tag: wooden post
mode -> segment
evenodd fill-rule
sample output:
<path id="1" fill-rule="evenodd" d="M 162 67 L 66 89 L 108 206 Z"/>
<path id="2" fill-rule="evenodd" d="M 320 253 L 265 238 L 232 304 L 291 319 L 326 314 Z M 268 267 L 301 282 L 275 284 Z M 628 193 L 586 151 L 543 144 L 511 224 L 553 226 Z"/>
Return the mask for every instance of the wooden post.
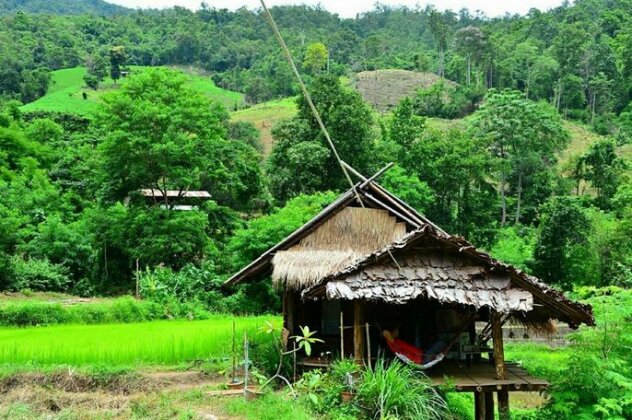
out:
<path id="1" fill-rule="evenodd" d="M 506 371 L 504 355 L 502 323 L 501 314 L 495 311 L 492 311 L 491 316 L 494 357 L 494 362 L 496 370 L 496 378 L 503 381 L 506 377 Z M 498 400 L 498 410 L 500 420 L 505 420 L 509 418 L 509 399 L 507 389 L 502 389 L 497 392 Z"/>
<path id="2" fill-rule="evenodd" d="M 485 403 L 485 419 L 488 420 L 494 420 L 494 393 L 492 392 L 486 392 L 484 393 Z"/>
<path id="3" fill-rule="evenodd" d="M 494 361 L 496 372 L 496 378 L 503 381 L 506 377 L 505 368 L 503 336 L 501 314 L 495 311 L 492 311 L 491 315 Z"/>
<path id="4" fill-rule="evenodd" d="M 372 364 L 371 344 L 369 323 L 368 322 L 365 324 L 366 336 L 367 356 L 367 365 L 370 370 L 372 366 Z"/>
<path id="5" fill-rule="evenodd" d="M 341 310 L 340 315 L 340 358 L 343 359 L 345 358 L 344 345 L 344 314 L 343 310 Z"/>
<path id="6" fill-rule="evenodd" d="M 509 395 L 508 390 L 504 389 L 497 392 L 498 399 L 498 411 L 500 420 L 509 420 L 510 416 L 509 409 Z"/>
<path id="7" fill-rule="evenodd" d="M 354 333 L 353 337 L 354 343 L 354 360 L 358 363 L 362 363 L 365 356 L 365 340 L 363 328 L 364 324 L 364 302 L 357 300 L 353 302 L 354 326 Z"/>
<path id="8" fill-rule="evenodd" d="M 485 401 L 484 394 L 481 392 L 474 392 L 475 412 L 475 420 L 485 420 L 485 413 L 486 415 L 485 406 Z"/>
<path id="9" fill-rule="evenodd" d="M 294 294 L 291 290 L 286 290 L 284 294 L 284 303 L 285 327 L 288 331 L 291 337 L 294 333 L 295 323 L 294 319 L 295 317 Z"/>

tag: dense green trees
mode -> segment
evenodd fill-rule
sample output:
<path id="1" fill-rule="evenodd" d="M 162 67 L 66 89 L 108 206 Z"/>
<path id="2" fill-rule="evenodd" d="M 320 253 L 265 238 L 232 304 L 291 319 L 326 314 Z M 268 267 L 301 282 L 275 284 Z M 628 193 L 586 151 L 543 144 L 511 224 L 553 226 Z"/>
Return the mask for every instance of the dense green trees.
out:
<path id="1" fill-rule="evenodd" d="M 270 158 L 268 172 L 271 182 L 271 189 L 276 198 L 283 201 L 300 194 L 310 194 L 316 191 L 339 190 L 348 187 L 339 165 L 328 145 L 306 101 L 301 98 L 298 102 L 299 111 L 297 116 L 291 120 L 283 123 L 275 129 L 274 134 L 277 143 Z M 336 76 L 321 76 L 315 80 L 311 88 L 311 94 L 340 156 L 344 156 L 349 164 L 362 173 L 369 173 L 374 166 L 372 125 L 373 119 L 372 112 L 357 92 L 344 89 Z"/>
<path id="2" fill-rule="evenodd" d="M 533 209 L 539 205 L 538 201 L 524 204 L 525 198 L 531 198 L 536 200 L 545 198 L 528 190 L 544 187 L 540 183 L 547 178 L 541 175 L 551 170 L 551 165 L 556 162 L 556 153 L 562 150 L 568 140 L 568 135 L 562 127 L 559 115 L 544 104 L 538 104 L 524 99 L 523 95 L 516 91 L 491 92 L 487 96 L 479 111 L 475 115 L 473 126 L 475 135 L 484 140 L 492 155 L 498 160 L 499 184 L 498 188 L 501 198 L 501 214 L 500 223 L 502 227 L 507 223 L 508 215 L 507 195 L 511 195 L 515 200 L 515 223 L 521 223 L 525 204 Z M 545 188 L 544 194 L 550 194 L 550 188 L 548 193 Z"/>
<path id="3" fill-rule="evenodd" d="M 229 122 L 227 112 L 185 86 L 179 73 L 161 70 L 135 75 L 106 97 L 101 111 L 92 121 L 70 115 L 21 114 L 18 102 L 37 100 L 50 86 L 50 70 L 81 65 L 88 67 L 86 85 L 95 89 L 111 69 L 116 80 L 123 64 L 196 66 L 208 71 L 219 85 L 246 93 L 249 103 L 297 94 L 296 85 L 260 12 L 243 9 L 233 12 L 204 7 L 196 13 L 179 7 L 161 12 L 135 12 L 107 19 L 91 16 L 56 16 L 15 13 L 0 17 L 0 186 L 4 201 L 0 205 L 0 263 L 4 288 L 53 287 L 82 292 L 129 290 L 136 267 L 163 265 L 177 271 L 188 263 L 210 267 L 218 279 L 250 259 L 290 228 L 334 196 L 319 194 L 349 187 L 307 104 L 300 98 L 298 116 L 273 128 L 275 146 L 267 162 L 262 156 L 259 135 L 251 125 Z M 277 7 L 272 9 L 342 158 L 367 175 L 390 160 L 398 163 L 381 181 L 448 231 L 462 235 L 526 269 L 568 289 L 574 284 L 627 284 L 632 270 L 628 166 L 619 153 L 632 134 L 631 98 L 632 75 L 629 1 L 580 1 L 544 13 L 532 10 L 527 18 L 516 16 L 489 19 L 482 15 L 381 6 L 354 19 L 342 19 L 317 7 Z M 433 70 L 449 79 L 421 91 L 387 115 L 377 116 L 350 87 L 342 85 L 339 76 L 352 76 L 355 71 L 380 68 Z M 556 156 L 568 143 L 560 115 L 584 122 L 608 137 L 571 160 L 570 175 L 559 170 Z M 143 188 L 183 191 L 198 189 L 210 191 L 213 199 L 190 212 L 173 212 L 174 199 L 145 200 L 136 193 Z M 458 118 L 473 114 L 450 129 L 436 130 L 430 117 Z M 262 240 L 247 241 L 258 223 L 266 233 Z M 269 304 L 276 304 L 273 292 L 265 288 L 247 293 L 261 293 Z M 271 207 L 286 206 L 268 217 Z"/>
<path id="4" fill-rule="evenodd" d="M 512 16 L 490 19 L 479 13 L 439 11 L 431 7 L 414 9 L 381 6 L 354 19 L 342 19 L 322 9 L 302 6 L 271 8 L 303 73 L 317 74 L 326 67 L 335 74 L 383 68 L 399 68 L 415 70 L 436 70 L 438 74 L 461 84 L 477 88 L 519 89 L 527 98 L 546 101 L 557 107 L 564 115 L 591 123 L 604 133 L 616 131 L 617 117 L 632 100 L 629 87 L 632 78 L 629 1 L 623 0 L 612 2 L 583 0 L 561 6 L 545 13 L 534 10 L 526 17 Z M 109 20 L 88 16 L 50 16 L 19 13 L 3 16 L 0 32 L 0 94 L 30 102 L 46 91 L 46 71 L 87 63 L 90 68 L 114 46 L 124 46 L 131 65 L 197 65 L 213 73 L 214 80 L 221 86 L 246 93 L 249 100 L 255 102 L 296 93 L 295 84 L 261 12 L 243 9 L 233 12 L 206 7 L 197 12 L 176 8 L 159 13 L 131 12 Z M 93 87 L 100 77 L 91 71 L 87 82 Z"/>

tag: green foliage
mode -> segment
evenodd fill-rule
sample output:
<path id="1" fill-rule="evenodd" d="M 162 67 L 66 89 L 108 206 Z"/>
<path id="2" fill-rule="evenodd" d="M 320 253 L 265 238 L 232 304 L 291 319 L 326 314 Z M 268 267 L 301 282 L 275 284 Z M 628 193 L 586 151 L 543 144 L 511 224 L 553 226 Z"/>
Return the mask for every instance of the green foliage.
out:
<path id="1" fill-rule="evenodd" d="M 244 266 L 304 224 L 335 199 L 336 195 L 330 192 L 325 193 L 319 193 L 309 196 L 303 195 L 288 201 L 284 207 L 273 212 L 272 214 L 251 220 L 244 228 L 237 230 L 227 245 L 227 251 L 232 257 L 231 269 L 238 269 Z"/>
<path id="2" fill-rule="evenodd" d="M 611 200 L 616 192 L 624 176 L 624 172 L 628 167 L 627 161 L 621 157 L 617 156 L 615 142 L 611 139 L 603 139 L 591 145 L 589 149 L 577 160 L 574 172 L 577 181 L 584 180 L 589 181 L 597 193 L 597 197 L 596 204 L 602 208 L 608 208 Z"/>
<path id="3" fill-rule="evenodd" d="M 632 293 L 628 290 L 612 289 L 595 290 L 589 301 L 595 309 L 598 324 L 597 328 L 586 328 L 573 335 L 573 343 L 570 350 L 571 354 L 565 367 L 556 379 L 551 394 L 551 401 L 543 412 L 551 418 L 598 418 L 621 419 L 632 417 L 632 367 L 629 356 L 629 350 L 632 343 Z"/>
<path id="4" fill-rule="evenodd" d="M 273 195 L 282 202 L 301 194 L 310 194 L 317 191 L 338 190 L 348 187 L 348 183 L 342 172 L 339 164 L 321 132 L 312 112 L 305 99 L 298 98 L 298 115 L 291 120 L 277 126 L 273 132 L 276 143 L 269 160 L 268 172 Z M 310 90 L 315 104 L 340 156 L 344 156 L 346 162 L 362 173 L 368 173 L 373 166 L 373 152 L 372 113 L 357 92 L 344 89 L 336 76 L 320 76 L 313 83 Z"/>
<path id="5" fill-rule="evenodd" d="M 305 54 L 305 58 L 303 62 L 303 67 L 309 71 L 313 74 L 319 74 L 327 66 L 327 62 L 329 58 L 329 54 L 325 45 L 321 43 L 314 43 L 307 46 L 307 49 Z"/>
<path id="6" fill-rule="evenodd" d="M 381 180 L 381 185 L 418 211 L 423 214 L 430 207 L 434 200 L 433 192 L 426 182 L 420 181 L 418 177 L 412 175 L 408 175 L 403 168 L 396 166 L 388 171 Z"/>
<path id="7" fill-rule="evenodd" d="M 481 99 L 481 95 L 476 93 L 469 88 L 462 86 L 454 86 L 444 81 L 440 81 L 425 89 L 418 90 L 414 97 L 413 106 L 415 113 L 422 116 L 449 119 L 453 119 L 462 117 L 471 113 L 477 104 Z"/>
<path id="8" fill-rule="evenodd" d="M 494 235 L 497 203 L 497 194 L 487 178 L 493 163 L 480 141 L 473 141 L 462 132 L 454 129 L 444 133 L 434 130 L 427 130 L 419 141 L 414 142 L 405 155 L 405 160 L 401 163 L 404 168 L 417 176 L 419 180 L 428 184 L 434 196 L 432 204 L 427 207 L 426 215 L 449 232 L 462 235 L 479 244 L 489 244 Z"/>
<path id="9" fill-rule="evenodd" d="M 534 255 L 533 271 L 535 275 L 547 282 L 559 285 L 565 289 L 570 290 L 574 284 L 593 284 L 598 277 L 597 257 L 592 249 L 588 246 L 590 237 L 592 233 L 592 227 L 578 199 L 571 197 L 553 197 L 540 210 L 538 237 L 535 248 Z"/>
<path id="10" fill-rule="evenodd" d="M 552 165 L 556 160 L 556 154 L 568 143 L 568 134 L 563 128 L 559 114 L 549 106 L 528 101 L 518 91 L 490 91 L 481 107 L 475 114 L 472 125 L 475 135 L 483 140 L 496 160 L 499 173 L 499 190 L 501 197 L 501 227 L 508 221 L 507 196 L 512 195 L 516 200 L 514 220 L 516 224 L 522 222 L 526 207 L 531 213 L 533 219 L 535 209 L 552 192 L 545 190 L 539 194 L 532 191 L 539 187 L 542 179 L 542 174 L 551 171 Z M 511 192 L 507 193 L 508 187 Z"/>
<path id="11" fill-rule="evenodd" d="M 41 291 L 65 291 L 70 281 L 68 270 L 65 266 L 51 263 L 46 259 L 32 259 L 26 260 L 17 255 L 12 257 L 8 269 L 10 278 L 5 287 L 10 290 L 17 291 L 27 289 Z"/>
<path id="12" fill-rule="evenodd" d="M 421 372 L 416 372 L 410 367 L 396 361 L 389 364 L 382 359 L 378 359 L 373 369 L 364 370 L 361 383 L 358 388 L 357 398 L 361 405 L 369 411 L 371 417 L 413 419 L 421 418 L 428 419 L 443 419 L 447 409 L 445 401 L 440 397 Z"/>
<path id="13" fill-rule="evenodd" d="M 498 234 L 495 242 L 490 251 L 494 258 L 517 267 L 523 270 L 527 270 L 533 263 L 533 257 L 536 239 L 536 235 L 534 230 L 523 226 L 518 226 L 514 227 L 506 227 L 500 230 Z"/>
<path id="14" fill-rule="evenodd" d="M 413 103 L 409 98 L 405 98 L 400 103 L 394 112 L 390 123 L 389 132 L 390 140 L 399 145 L 402 149 L 402 153 L 405 153 L 412 144 L 420 138 L 425 128 L 425 119 L 413 114 Z"/>

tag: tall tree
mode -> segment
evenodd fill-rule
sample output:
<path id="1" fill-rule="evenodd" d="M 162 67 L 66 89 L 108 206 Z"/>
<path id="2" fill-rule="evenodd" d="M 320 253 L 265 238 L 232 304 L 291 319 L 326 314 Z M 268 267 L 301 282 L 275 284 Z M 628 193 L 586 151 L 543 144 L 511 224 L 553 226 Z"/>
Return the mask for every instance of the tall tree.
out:
<path id="1" fill-rule="evenodd" d="M 525 178 L 534 174 L 533 169 L 537 171 L 548 169 L 556 160 L 556 154 L 564 147 L 568 140 L 568 135 L 562 126 L 559 114 L 545 104 L 536 103 L 526 100 L 519 91 L 491 91 L 486 97 L 485 101 L 474 117 L 473 126 L 475 135 L 487 141 L 490 152 L 498 161 L 500 177 L 499 184 L 499 193 L 501 197 L 501 226 L 507 223 L 507 192 L 510 176 L 515 179 L 512 192 L 516 198 L 515 223 L 520 223 Z"/>
<path id="2" fill-rule="evenodd" d="M 329 58 L 329 54 L 327 49 L 325 45 L 321 43 L 315 43 L 308 45 L 303 64 L 303 66 L 313 74 L 320 74 L 328 65 Z"/>
<path id="3" fill-rule="evenodd" d="M 451 15 L 446 12 L 445 14 L 440 12 L 433 8 L 431 8 L 429 12 L 429 18 L 430 28 L 434 37 L 439 54 L 439 62 L 438 75 L 445 78 L 445 55 L 448 44 L 448 39 L 450 27 L 448 20 Z"/>
<path id="4" fill-rule="evenodd" d="M 276 142 L 269 160 L 268 172 L 271 177 L 272 190 L 276 198 L 283 201 L 302 193 L 312 193 L 318 191 L 348 189 L 348 184 L 306 101 L 301 97 L 298 101 L 299 112 L 297 116 L 277 127 L 274 134 Z M 375 158 L 372 153 L 374 148 L 372 127 L 373 121 L 372 112 L 357 92 L 343 88 L 338 77 L 331 75 L 324 75 L 317 78 L 311 87 L 313 100 L 327 128 L 341 158 L 359 171 L 367 174 L 373 168 Z M 294 174 L 289 178 L 280 174 Z M 301 179 L 303 184 L 296 182 Z"/>
<path id="5" fill-rule="evenodd" d="M 473 26 L 469 26 L 456 31 L 454 38 L 454 46 L 456 51 L 466 58 L 466 83 L 469 87 L 471 83 L 471 79 L 472 65 L 476 63 L 483 55 L 483 50 L 486 44 L 486 40 L 484 34 L 479 28 Z"/>
<path id="6" fill-rule="evenodd" d="M 124 46 L 117 46 L 110 48 L 109 52 L 110 66 L 110 76 L 115 83 L 121 78 L 121 68 L 127 60 L 127 55 Z"/>

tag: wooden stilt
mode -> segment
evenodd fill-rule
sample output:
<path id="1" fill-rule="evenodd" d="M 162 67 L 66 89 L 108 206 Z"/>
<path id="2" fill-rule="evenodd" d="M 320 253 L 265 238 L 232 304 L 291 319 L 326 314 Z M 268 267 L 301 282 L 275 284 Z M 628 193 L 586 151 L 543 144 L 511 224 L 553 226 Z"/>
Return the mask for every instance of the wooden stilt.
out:
<path id="1" fill-rule="evenodd" d="M 494 403 L 493 392 L 485 392 L 485 419 L 488 420 L 494 420 Z"/>
<path id="2" fill-rule="evenodd" d="M 494 361 L 497 379 L 504 380 L 506 375 L 503 338 L 501 314 L 493 311 L 491 315 Z"/>
<path id="3" fill-rule="evenodd" d="M 484 393 L 480 392 L 474 392 L 475 410 L 475 420 L 485 420 L 485 402 Z"/>
<path id="4" fill-rule="evenodd" d="M 502 324 L 502 315 L 494 311 L 491 315 L 494 361 L 497 379 L 502 380 L 506 379 L 506 371 L 504 355 L 504 350 Z M 507 389 L 503 388 L 497 392 L 498 400 L 498 407 L 499 419 L 504 420 L 509 419 L 509 398 Z"/>
<path id="5" fill-rule="evenodd" d="M 508 390 L 504 389 L 497 392 L 498 400 L 498 411 L 500 420 L 509 420 L 510 416 L 509 409 L 509 395 Z"/>
<path id="6" fill-rule="evenodd" d="M 365 340 L 363 328 L 364 326 L 364 302 L 355 300 L 353 303 L 354 325 L 354 360 L 359 363 L 363 362 L 365 355 Z"/>

